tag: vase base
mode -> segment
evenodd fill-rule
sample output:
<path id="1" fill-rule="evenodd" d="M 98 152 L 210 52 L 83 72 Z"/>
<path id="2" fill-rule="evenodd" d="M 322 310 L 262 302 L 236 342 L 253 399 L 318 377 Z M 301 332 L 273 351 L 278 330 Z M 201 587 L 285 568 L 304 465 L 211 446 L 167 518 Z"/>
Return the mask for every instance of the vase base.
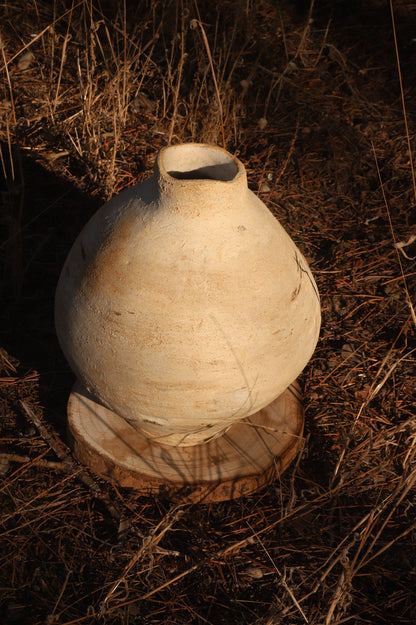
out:
<path id="1" fill-rule="evenodd" d="M 71 442 L 76 458 L 99 476 L 123 487 L 132 488 L 143 494 L 165 491 L 175 500 L 205 503 L 231 499 L 250 494 L 270 483 L 285 470 L 297 453 L 302 440 L 304 419 L 299 385 L 295 382 L 275 400 L 260 411 L 233 425 L 222 435 L 204 444 L 185 447 L 168 446 L 153 442 L 145 437 L 115 413 L 96 402 L 80 383 L 76 382 L 71 392 L 68 404 L 68 423 Z"/>

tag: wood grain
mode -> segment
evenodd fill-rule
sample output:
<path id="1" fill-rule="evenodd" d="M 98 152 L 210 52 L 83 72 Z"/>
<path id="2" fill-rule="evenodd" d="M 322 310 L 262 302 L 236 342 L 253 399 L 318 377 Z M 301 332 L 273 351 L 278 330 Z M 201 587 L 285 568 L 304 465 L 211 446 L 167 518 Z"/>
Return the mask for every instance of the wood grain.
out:
<path id="1" fill-rule="evenodd" d="M 101 477 L 114 482 L 121 486 L 133 488 L 140 492 L 156 492 L 160 490 L 168 490 L 172 498 L 193 501 L 211 502 L 234 498 L 252 493 L 273 480 L 286 468 L 296 454 L 302 439 L 303 425 L 303 413 L 299 386 L 296 382 L 268 406 L 229 428 L 224 434 L 205 444 L 185 447 L 156 444 L 139 433 L 122 418 L 95 401 L 78 381 L 72 390 L 68 404 L 68 422 L 71 441 L 77 459 Z"/>

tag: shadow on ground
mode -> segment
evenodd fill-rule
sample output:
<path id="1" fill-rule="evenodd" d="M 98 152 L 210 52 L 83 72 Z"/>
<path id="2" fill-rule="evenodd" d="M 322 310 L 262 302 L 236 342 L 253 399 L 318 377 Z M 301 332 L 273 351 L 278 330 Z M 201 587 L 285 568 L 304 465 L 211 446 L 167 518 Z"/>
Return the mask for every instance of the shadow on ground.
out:
<path id="1" fill-rule="evenodd" d="M 39 391 L 42 404 L 51 408 L 51 413 L 61 416 L 73 377 L 60 350 L 54 328 L 54 294 L 60 271 L 70 247 L 84 224 L 103 202 L 99 199 L 91 197 L 81 191 L 66 179 L 60 177 L 32 159 L 25 156 L 14 146 L 12 153 L 14 172 L 9 168 L 1 189 L 3 200 L 3 233 L 0 251 L 3 270 L 2 280 L 3 292 L 0 316 L 0 343 L 6 351 L 19 361 L 18 369 L 21 374 L 39 373 Z M 10 157 L 8 147 L 3 145 L 2 153 Z"/>

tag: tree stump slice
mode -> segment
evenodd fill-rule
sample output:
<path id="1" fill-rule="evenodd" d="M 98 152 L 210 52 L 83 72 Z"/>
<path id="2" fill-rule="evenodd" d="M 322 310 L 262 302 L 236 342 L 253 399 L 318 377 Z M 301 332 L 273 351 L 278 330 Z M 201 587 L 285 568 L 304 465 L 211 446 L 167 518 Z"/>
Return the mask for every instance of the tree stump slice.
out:
<path id="1" fill-rule="evenodd" d="M 149 440 L 118 415 L 95 401 L 80 383 L 76 382 L 71 392 L 68 404 L 68 423 L 71 442 L 76 458 L 99 476 L 120 486 L 132 488 L 143 494 L 167 490 L 172 499 L 205 503 L 230 499 L 250 494 L 270 483 L 285 470 L 295 456 L 302 440 L 304 419 L 299 385 L 295 382 L 268 406 L 231 427 L 222 435 L 204 444 L 185 447 L 162 445 Z"/>

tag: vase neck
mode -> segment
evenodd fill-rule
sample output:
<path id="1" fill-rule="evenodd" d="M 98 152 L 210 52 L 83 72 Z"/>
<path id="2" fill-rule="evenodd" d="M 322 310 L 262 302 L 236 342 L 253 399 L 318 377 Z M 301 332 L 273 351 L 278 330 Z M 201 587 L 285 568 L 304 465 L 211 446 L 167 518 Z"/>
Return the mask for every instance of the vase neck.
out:
<path id="1" fill-rule="evenodd" d="M 208 205 L 216 204 L 220 195 L 222 202 L 230 201 L 247 189 L 247 181 L 246 172 L 243 164 L 224 149 L 206 144 L 189 143 L 175 146 L 170 146 L 161 150 L 155 164 L 155 176 L 161 193 L 165 196 L 171 196 L 184 207 L 189 204 Z"/>

